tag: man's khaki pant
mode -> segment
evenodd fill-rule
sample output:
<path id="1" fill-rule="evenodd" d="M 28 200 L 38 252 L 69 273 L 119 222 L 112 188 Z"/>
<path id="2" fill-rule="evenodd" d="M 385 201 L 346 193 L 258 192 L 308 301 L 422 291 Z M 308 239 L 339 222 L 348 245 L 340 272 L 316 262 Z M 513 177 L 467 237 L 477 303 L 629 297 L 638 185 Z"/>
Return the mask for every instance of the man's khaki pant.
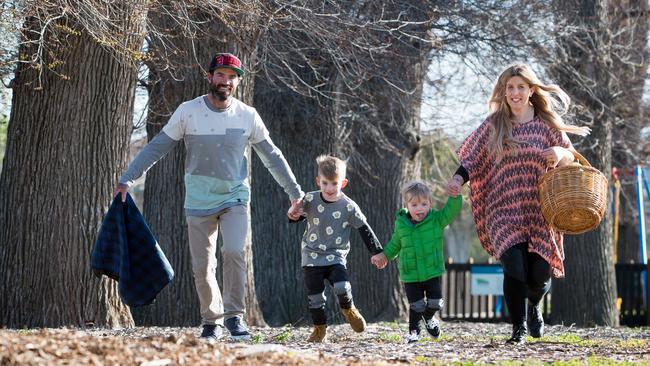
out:
<path id="1" fill-rule="evenodd" d="M 223 324 L 223 319 L 238 315 L 245 314 L 245 299 L 247 280 L 247 270 L 245 258 L 245 245 L 248 226 L 248 205 L 237 205 L 208 216 L 188 216 L 187 218 L 192 267 L 196 288 L 200 303 L 202 325 L 209 324 Z M 219 230 L 223 236 L 222 254 L 223 258 L 223 299 L 215 276 L 217 266 L 216 251 L 216 246 Z"/>

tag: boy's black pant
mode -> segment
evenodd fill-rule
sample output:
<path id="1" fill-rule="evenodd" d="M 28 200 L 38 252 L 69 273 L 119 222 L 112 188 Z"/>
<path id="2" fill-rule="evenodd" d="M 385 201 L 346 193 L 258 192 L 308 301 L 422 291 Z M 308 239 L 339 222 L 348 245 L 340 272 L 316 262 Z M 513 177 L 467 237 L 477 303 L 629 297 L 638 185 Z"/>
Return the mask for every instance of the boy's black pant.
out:
<path id="1" fill-rule="evenodd" d="M 504 271 L 504 296 L 511 318 L 512 324 L 519 325 L 526 323 L 526 303 L 528 298 L 532 306 L 537 306 L 543 297 L 550 290 L 551 280 L 551 269 L 549 264 L 542 257 L 535 253 L 528 252 L 528 243 L 524 242 L 516 245 L 508 249 L 500 258 Z"/>
<path id="2" fill-rule="evenodd" d="M 347 269 L 341 263 L 329 266 L 307 267 L 303 267 L 304 278 L 308 296 L 310 312 L 313 320 L 313 325 L 323 325 L 327 323 L 325 311 L 326 296 L 325 295 L 325 279 L 329 282 L 338 298 L 341 309 L 350 309 L 353 304 L 351 289 Z"/>
<path id="3" fill-rule="evenodd" d="M 409 304 L 409 331 L 415 330 L 419 331 L 419 321 L 424 318 L 425 322 L 433 317 L 444 305 L 444 301 L 442 297 L 441 275 L 422 282 L 403 283 Z"/>

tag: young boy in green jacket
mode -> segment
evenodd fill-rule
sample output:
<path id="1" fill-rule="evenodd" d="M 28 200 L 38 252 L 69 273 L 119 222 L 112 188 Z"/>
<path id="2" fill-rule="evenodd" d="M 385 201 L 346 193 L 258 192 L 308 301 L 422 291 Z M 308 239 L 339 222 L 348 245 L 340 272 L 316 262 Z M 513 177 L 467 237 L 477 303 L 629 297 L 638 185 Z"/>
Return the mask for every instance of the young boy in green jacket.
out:
<path id="1" fill-rule="evenodd" d="M 424 320 L 428 333 L 434 338 L 440 337 L 441 331 L 439 323 L 434 316 L 443 306 L 441 277 L 445 271 L 445 260 L 443 250 L 443 237 L 444 228 L 459 214 L 462 203 L 462 196 L 449 197 L 443 209 L 439 211 L 431 208 L 432 204 L 432 193 L 427 184 L 421 181 L 413 181 L 405 185 L 402 190 L 402 197 L 407 206 L 397 211 L 394 231 L 390 242 L 384 247 L 384 252 L 373 256 L 372 262 L 383 264 L 399 256 L 399 266 L 400 278 L 404 285 L 410 306 L 409 311 L 409 330 L 408 343 L 417 342 L 420 338 L 420 319 Z"/>

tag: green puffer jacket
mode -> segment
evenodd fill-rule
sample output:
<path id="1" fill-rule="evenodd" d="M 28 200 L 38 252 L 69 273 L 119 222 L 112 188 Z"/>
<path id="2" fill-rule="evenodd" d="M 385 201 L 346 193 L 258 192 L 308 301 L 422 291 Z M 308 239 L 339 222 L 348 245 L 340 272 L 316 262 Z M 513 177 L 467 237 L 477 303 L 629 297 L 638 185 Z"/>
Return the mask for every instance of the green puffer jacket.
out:
<path id="1" fill-rule="evenodd" d="M 441 275 L 445 272 L 445 268 L 443 248 L 443 236 L 444 228 L 459 214 L 462 204 L 462 196 L 450 197 L 442 210 L 431 209 L 426 218 L 417 224 L 411 222 L 406 208 L 400 209 L 396 214 L 395 228 L 391 239 L 384 249 L 384 253 L 390 261 L 399 255 L 399 268 L 401 281 L 406 283 L 415 282 L 422 282 Z"/>

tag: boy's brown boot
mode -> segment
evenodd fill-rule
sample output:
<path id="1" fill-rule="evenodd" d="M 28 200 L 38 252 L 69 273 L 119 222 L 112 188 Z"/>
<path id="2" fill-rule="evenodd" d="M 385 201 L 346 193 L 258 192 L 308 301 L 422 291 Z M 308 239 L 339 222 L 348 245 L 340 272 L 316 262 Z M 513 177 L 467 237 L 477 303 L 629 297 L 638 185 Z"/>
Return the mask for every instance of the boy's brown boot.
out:
<path id="1" fill-rule="evenodd" d="M 366 322 L 365 320 L 358 310 L 354 306 L 349 309 L 342 309 L 342 312 L 345 317 L 347 322 L 350 324 L 352 329 L 356 332 L 362 332 L 365 330 Z"/>
<path id="2" fill-rule="evenodd" d="M 319 343 L 324 342 L 325 339 L 327 334 L 326 333 L 327 326 L 325 325 L 315 325 L 313 330 L 309 338 L 308 337 L 308 342 Z"/>

